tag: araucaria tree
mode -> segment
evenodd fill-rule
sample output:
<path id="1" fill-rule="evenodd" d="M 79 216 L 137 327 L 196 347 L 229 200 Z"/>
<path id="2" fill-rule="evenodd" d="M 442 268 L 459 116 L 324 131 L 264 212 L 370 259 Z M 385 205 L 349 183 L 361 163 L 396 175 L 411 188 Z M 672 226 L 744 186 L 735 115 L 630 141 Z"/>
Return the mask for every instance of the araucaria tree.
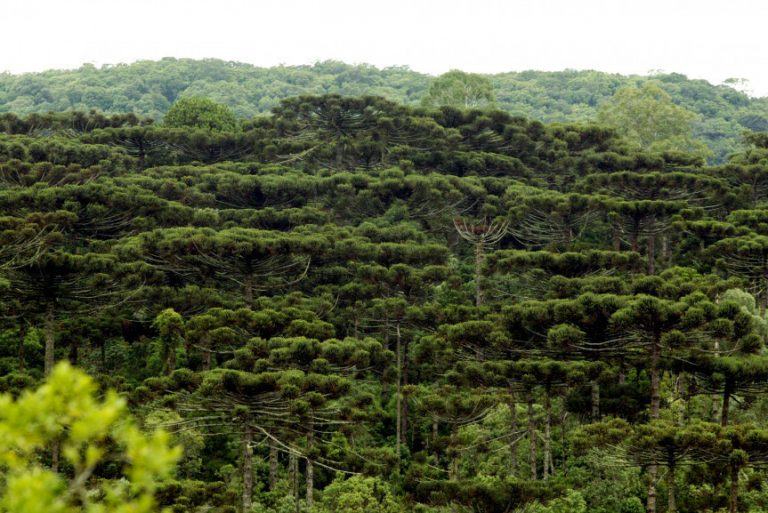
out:
<path id="1" fill-rule="evenodd" d="M 162 121 L 96 113 L 0 114 L 0 393 L 1 511 L 124 511 L 204 511 L 214 513 L 463 511 L 556 513 L 764 511 L 768 497 L 761 484 L 768 476 L 766 339 L 768 335 L 768 216 L 765 209 L 765 136 L 750 134 L 748 147 L 721 166 L 707 166 L 691 131 L 692 115 L 663 92 L 682 83 L 673 76 L 629 90 L 607 81 L 588 91 L 569 81 L 584 104 L 604 104 L 599 123 L 550 125 L 494 110 L 494 100 L 508 105 L 508 76 L 485 77 L 454 71 L 414 88 L 408 101 L 427 96 L 418 108 L 375 96 L 328 95 L 281 98 L 313 80 L 310 70 L 324 70 L 322 90 L 365 82 L 367 91 L 388 90 L 378 71 L 328 62 L 300 71 L 288 68 L 260 101 L 271 113 L 249 119 L 221 79 L 209 94 L 238 110 L 180 92 L 186 76 L 169 74 L 159 98 L 141 92 L 156 85 L 149 79 L 126 85 L 123 93 L 169 110 Z M 235 65 L 244 92 L 264 86 Z M 47 75 L 13 86 L 37 95 Z M 394 67 L 380 72 L 404 86 L 408 72 Z M 89 379 L 59 361 L 66 360 L 95 376 Z M 737 117 L 760 127 L 760 114 Z M 117 391 L 98 394 L 94 382 Z M 157 425 L 169 435 L 147 435 Z M 178 457 L 177 476 L 167 473 Z"/>

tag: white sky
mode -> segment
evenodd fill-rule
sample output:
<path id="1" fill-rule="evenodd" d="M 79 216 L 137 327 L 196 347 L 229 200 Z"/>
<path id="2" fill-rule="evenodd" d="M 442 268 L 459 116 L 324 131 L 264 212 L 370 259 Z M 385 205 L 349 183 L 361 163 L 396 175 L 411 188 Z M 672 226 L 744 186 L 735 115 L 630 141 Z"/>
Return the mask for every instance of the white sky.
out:
<path id="1" fill-rule="evenodd" d="M 624 74 L 646 74 L 652 70 L 678 72 L 718 84 L 729 77 L 748 78 L 753 95 L 768 96 L 768 43 L 766 39 L 768 4 L 765 0 L 409 0 L 0 0 L 0 71 L 20 72 L 77 67 L 86 62 L 103 65 L 166 57 L 219 58 L 263 66 L 301 64 L 330 59 L 383 66 L 406 65 L 417 71 L 438 74 L 454 68 L 485 73 L 527 70 L 593 69 Z"/>

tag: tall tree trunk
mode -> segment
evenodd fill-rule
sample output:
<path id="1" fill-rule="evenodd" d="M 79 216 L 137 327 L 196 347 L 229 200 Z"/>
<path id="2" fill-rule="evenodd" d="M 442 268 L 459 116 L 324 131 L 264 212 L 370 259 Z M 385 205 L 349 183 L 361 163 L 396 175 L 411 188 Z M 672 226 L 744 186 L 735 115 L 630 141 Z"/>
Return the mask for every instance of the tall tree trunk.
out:
<path id="1" fill-rule="evenodd" d="M 593 422 L 600 422 L 600 386 L 597 380 L 591 380 L 591 416 Z"/>
<path id="2" fill-rule="evenodd" d="M 484 301 L 484 294 L 482 280 L 482 266 L 485 259 L 484 244 L 481 240 L 475 243 L 475 290 L 476 296 L 475 300 L 476 306 L 481 306 Z"/>
<path id="3" fill-rule="evenodd" d="M 453 481 L 458 479 L 458 457 L 457 453 L 456 448 L 458 444 L 457 439 L 456 427 L 452 425 L 451 429 L 450 444 L 450 461 L 448 471 L 448 476 L 449 480 Z"/>
<path id="4" fill-rule="evenodd" d="M 289 478 L 291 495 L 293 495 L 294 499 L 295 512 L 300 513 L 300 503 L 299 478 L 298 457 L 292 450 L 289 454 Z"/>
<path id="5" fill-rule="evenodd" d="M 400 469 L 402 426 L 402 362 L 401 339 L 400 323 L 396 323 L 396 349 L 397 371 L 396 396 L 396 455 L 398 463 L 398 474 Z"/>
<path id="6" fill-rule="evenodd" d="M 243 439 L 243 461 L 242 465 L 243 479 L 243 489 L 242 504 L 244 513 L 250 512 L 252 508 L 253 484 L 253 449 L 252 445 L 253 437 L 253 430 L 251 426 L 247 424 Z"/>
<path id="7" fill-rule="evenodd" d="M 723 394 L 723 399 L 721 415 L 721 425 L 724 427 L 728 425 L 729 419 L 729 413 L 730 399 L 733 392 L 733 382 L 732 378 L 726 378 Z"/>
<path id="8" fill-rule="evenodd" d="M 650 465 L 648 471 L 648 476 L 649 480 L 647 494 L 646 513 L 656 513 L 656 500 L 657 498 L 656 481 L 658 471 L 658 467 L 656 463 Z"/>
<path id="9" fill-rule="evenodd" d="M 401 392 L 402 397 L 401 402 L 401 440 L 408 440 L 408 402 L 404 394 L 402 394 L 402 390 L 406 389 L 408 385 L 409 362 L 408 357 L 408 342 L 406 338 L 401 341 L 402 364 L 401 383 L 402 381 Z"/>
<path id="10" fill-rule="evenodd" d="M 202 370 L 204 371 L 208 371 L 212 368 L 211 367 L 212 354 L 210 350 L 206 350 L 204 351 L 203 352 L 203 363 Z"/>
<path id="11" fill-rule="evenodd" d="M 543 479 L 547 480 L 554 469 L 551 468 L 552 459 L 551 448 L 551 423 L 552 419 L 551 410 L 551 391 L 549 387 L 546 387 L 545 394 L 545 422 L 544 445 Z"/>
<path id="12" fill-rule="evenodd" d="M 51 373 L 55 363 L 55 313 L 53 303 L 48 303 L 46 310 L 46 314 L 44 326 L 45 334 L 44 374 L 45 376 L 49 376 Z"/>
<path id="13" fill-rule="evenodd" d="M 647 244 L 648 273 L 650 275 L 655 275 L 655 252 L 656 234 L 652 233 L 648 235 Z"/>
<path id="14" fill-rule="evenodd" d="M 564 477 L 567 475 L 567 467 L 568 458 L 569 454 L 568 447 L 565 442 L 566 438 L 566 424 L 567 410 L 564 406 L 561 410 L 561 415 L 559 420 L 560 428 L 560 442 L 562 450 L 562 455 L 561 466 Z"/>
<path id="15" fill-rule="evenodd" d="M 308 511 L 312 511 L 313 507 L 314 477 L 314 471 L 313 460 L 310 458 L 314 447 L 314 424 L 313 420 L 308 420 L 307 445 L 307 451 L 309 455 L 306 459 L 306 506 Z"/>
<path id="16" fill-rule="evenodd" d="M 278 474 L 279 458 L 278 448 L 276 442 L 270 439 L 269 466 L 269 482 L 270 490 L 272 491 L 276 490 Z"/>
<path id="17" fill-rule="evenodd" d="M 659 417 L 660 403 L 660 378 L 658 365 L 660 356 L 660 336 L 654 336 L 651 351 L 650 371 L 651 375 L 651 395 L 650 416 L 651 420 L 657 420 Z M 648 475 L 647 508 L 647 513 L 656 513 L 656 501 L 657 497 L 656 482 L 658 474 L 658 466 L 655 461 L 648 467 Z"/>
<path id="18" fill-rule="evenodd" d="M 437 457 L 437 441 L 439 434 L 439 424 L 437 416 L 433 416 L 432 421 L 432 435 L 431 439 L 433 450 L 433 454 Z"/>
<path id="19" fill-rule="evenodd" d="M 343 146 L 342 142 L 338 139 L 336 146 L 335 165 L 337 170 L 343 169 L 344 153 Z"/>
<path id="20" fill-rule="evenodd" d="M 55 362 L 55 312 L 53 303 L 48 303 L 46 310 L 46 314 L 44 326 L 45 334 L 44 371 L 45 376 L 49 376 L 53 369 Z M 51 469 L 54 473 L 58 472 L 60 459 L 61 443 L 60 437 L 56 436 L 51 443 Z"/>
<path id="21" fill-rule="evenodd" d="M 510 398 L 508 404 L 510 412 L 510 429 L 511 433 L 510 440 L 510 456 L 511 462 L 510 474 L 513 478 L 517 475 L 518 467 L 518 438 L 517 433 L 518 429 L 517 412 L 514 392 L 510 392 Z"/>
<path id="22" fill-rule="evenodd" d="M 529 461 L 531 480 L 537 480 L 537 456 L 536 433 L 536 428 L 534 414 L 534 402 L 532 390 L 528 390 L 526 397 L 527 402 L 528 422 L 529 454 Z"/>
<path id="23" fill-rule="evenodd" d="M 175 344 L 171 342 L 168 345 L 167 349 L 167 353 L 165 365 L 165 374 L 170 375 L 175 370 L 176 362 L 176 349 Z"/>
<path id="24" fill-rule="evenodd" d="M 733 464 L 731 466 L 731 481 L 729 493 L 729 504 L 728 513 L 737 513 L 738 509 L 738 500 L 739 482 L 739 478 L 740 466 Z"/>
<path id="25" fill-rule="evenodd" d="M 25 354 L 24 350 L 25 344 L 25 340 L 28 330 L 26 326 L 22 324 L 19 331 L 19 342 L 17 350 L 17 354 L 18 364 L 19 370 L 24 371 L 25 369 Z"/>
<path id="26" fill-rule="evenodd" d="M 612 242 L 613 250 L 617 252 L 621 252 L 621 232 L 618 226 L 614 225 L 612 228 Z"/>
<path id="27" fill-rule="evenodd" d="M 668 469 L 667 478 L 667 488 L 668 500 L 667 513 L 676 513 L 677 509 L 676 504 L 676 495 L 675 472 L 676 468 L 674 464 L 670 464 Z"/>
<path id="28" fill-rule="evenodd" d="M 768 307 L 768 276 L 764 276 L 762 280 L 763 282 L 763 293 L 760 298 L 760 310 L 762 314 L 765 314 L 766 310 Z"/>
<path id="29" fill-rule="evenodd" d="M 672 254 L 671 247 L 672 243 L 671 239 L 672 237 L 669 233 L 665 231 L 662 235 L 662 247 L 661 251 L 663 263 L 665 268 L 667 268 L 671 265 L 672 259 Z"/>
<path id="30" fill-rule="evenodd" d="M 660 336 L 654 334 L 651 350 L 650 367 L 651 393 L 650 416 L 651 420 L 656 420 L 659 418 L 660 404 L 660 376 L 659 363 L 661 347 L 660 346 Z"/>
<path id="31" fill-rule="evenodd" d="M 254 299 L 253 288 L 253 281 L 252 276 L 249 275 L 245 277 L 244 284 L 244 298 L 247 306 L 252 308 Z"/>

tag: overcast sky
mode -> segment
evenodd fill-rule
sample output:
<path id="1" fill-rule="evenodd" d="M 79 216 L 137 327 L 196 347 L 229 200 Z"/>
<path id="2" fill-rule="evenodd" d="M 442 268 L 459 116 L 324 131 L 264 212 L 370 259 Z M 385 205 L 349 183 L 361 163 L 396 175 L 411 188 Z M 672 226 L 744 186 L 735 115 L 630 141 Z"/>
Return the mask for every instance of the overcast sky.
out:
<path id="1" fill-rule="evenodd" d="M 647 74 L 651 71 L 677 72 L 718 84 L 730 77 L 749 79 L 752 94 L 768 97 L 768 43 L 766 39 L 768 4 L 765 0 L 439 0 L 0 0 L 0 71 L 20 72 L 79 67 L 82 63 L 111 64 L 166 57 L 219 58 L 263 66 L 301 64 L 330 59 L 383 66 L 406 65 L 417 71 L 439 74 L 453 68 L 486 73 L 532 69 L 541 70 L 589 69 L 626 74 Z"/>

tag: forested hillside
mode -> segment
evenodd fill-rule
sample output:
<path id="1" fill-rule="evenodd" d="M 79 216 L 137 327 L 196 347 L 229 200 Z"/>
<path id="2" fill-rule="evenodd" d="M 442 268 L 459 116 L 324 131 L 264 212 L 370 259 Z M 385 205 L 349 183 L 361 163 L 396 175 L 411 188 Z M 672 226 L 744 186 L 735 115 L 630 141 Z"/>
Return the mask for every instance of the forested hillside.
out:
<path id="1" fill-rule="evenodd" d="M 768 137 L 753 133 L 745 150 L 723 166 L 706 166 L 699 157 L 638 150 L 599 125 L 550 125 L 495 110 L 418 109 L 381 98 L 326 95 L 287 98 L 269 114 L 234 126 L 223 109 L 200 102 L 181 104 L 168 125 L 142 123 L 137 117 L 74 113 L 0 117 L 0 388 L 14 397 L 49 376 L 66 390 L 59 402 L 49 388 L 13 403 L 4 396 L 0 440 L 20 449 L 3 453 L 2 465 L 19 464 L 18 454 L 28 454 L 70 480 L 73 504 L 151 492 L 174 512 L 446 513 L 451 512 L 599 513 L 765 511 L 768 506 L 767 340 L 768 268 Z M 162 478 L 173 458 L 126 428 L 84 445 L 122 407 L 114 395 L 71 431 L 61 428 L 98 405 L 68 401 L 91 388 L 54 364 L 67 359 L 119 393 L 141 428 L 165 427 L 184 451 L 174 479 Z M 114 461 L 99 459 L 117 445 L 150 470 L 130 474 L 132 493 L 121 487 Z M 51 407 L 44 437 L 26 443 L 29 397 Z M 40 498 L 67 492 L 67 487 L 41 486 Z M 7 419 L 21 418 L 15 434 Z M 104 78 L 108 71 L 80 70 Z"/>
<path id="2" fill-rule="evenodd" d="M 0 74 L 0 112 L 12 112 L 20 115 L 71 110 L 88 111 L 92 109 L 107 113 L 132 112 L 159 120 L 178 97 L 204 96 L 229 106 L 237 116 L 246 119 L 271 111 L 284 98 L 304 94 L 376 95 L 405 104 L 417 105 L 428 91 L 434 78 L 402 67 L 380 69 L 367 65 L 352 65 L 331 61 L 321 62 L 311 66 L 287 66 L 260 68 L 245 64 L 213 60 L 167 59 L 156 61 L 143 61 L 128 65 L 96 67 L 89 65 L 70 71 L 53 71 L 20 75 Z M 498 107 L 512 115 L 520 115 L 544 122 L 583 122 L 595 119 L 600 106 L 621 88 L 640 86 L 650 80 L 657 81 L 675 103 L 695 114 L 694 134 L 712 149 L 714 162 L 723 163 L 729 154 L 741 149 L 742 133 L 745 129 L 763 131 L 768 129 L 768 98 L 752 98 L 728 86 L 714 86 L 703 80 L 691 80 L 680 74 L 660 74 L 649 77 L 627 76 L 589 71 L 540 72 L 526 71 L 489 76 L 494 88 Z"/>

